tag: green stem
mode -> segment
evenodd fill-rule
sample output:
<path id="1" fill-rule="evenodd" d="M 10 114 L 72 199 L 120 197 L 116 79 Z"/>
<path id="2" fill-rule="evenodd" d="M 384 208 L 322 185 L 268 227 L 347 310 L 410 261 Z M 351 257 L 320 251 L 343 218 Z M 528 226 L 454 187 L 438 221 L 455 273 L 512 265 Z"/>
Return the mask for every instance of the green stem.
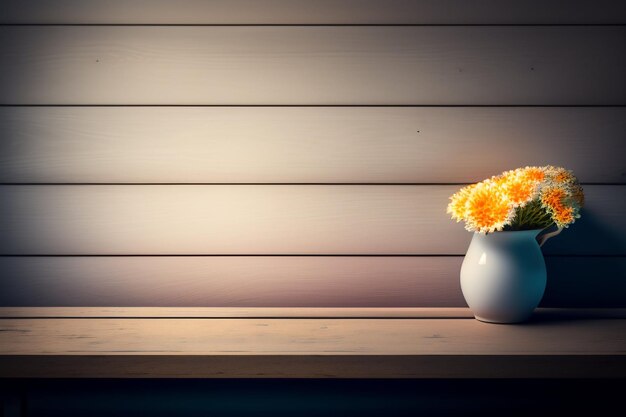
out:
<path id="1" fill-rule="evenodd" d="M 550 214 L 542 207 L 539 201 L 536 200 L 531 202 L 522 208 L 518 208 L 514 219 L 511 225 L 508 229 L 511 230 L 520 230 L 540 228 L 544 228 L 553 224 Z"/>

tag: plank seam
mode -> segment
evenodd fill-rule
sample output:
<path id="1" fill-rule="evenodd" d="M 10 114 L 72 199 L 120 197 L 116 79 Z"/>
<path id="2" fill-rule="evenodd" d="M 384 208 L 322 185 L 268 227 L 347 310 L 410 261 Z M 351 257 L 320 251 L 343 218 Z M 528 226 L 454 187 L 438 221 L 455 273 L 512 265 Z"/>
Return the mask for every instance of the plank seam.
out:
<path id="1" fill-rule="evenodd" d="M 490 104 L 109 104 L 103 103 L 95 104 L 91 103 L 77 104 L 30 104 L 0 103 L 0 107 L 101 107 L 105 108 L 110 107 L 204 107 L 237 107 L 246 108 L 251 107 L 288 108 L 292 107 L 297 108 L 317 108 L 321 107 L 336 108 L 369 108 L 373 107 L 388 108 L 499 108 L 551 108 L 555 107 L 572 108 L 621 108 L 626 107 L 626 103 L 622 104 L 496 104 L 498 103 Z"/>
<path id="2" fill-rule="evenodd" d="M 246 254 L 241 254 L 0 254 L 0 258 L 13 257 L 464 257 L 466 254 Z M 544 254 L 545 257 L 558 258 L 625 258 L 626 254 Z"/>
<path id="3" fill-rule="evenodd" d="M 0 307 L 0 319 L 138 319 L 227 319 L 231 320 L 246 319 L 360 319 L 414 319 L 418 320 L 445 319 L 474 319 L 474 315 L 468 307 L 410 308 L 401 308 L 393 307 L 345 309 L 340 307 L 332 308 L 305 308 L 306 313 L 300 314 L 301 308 L 282 307 L 276 308 L 249 308 L 239 314 L 223 315 L 218 314 L 238 309 L 229 307 L 207 308 L 202 308 L 201 314 L 183 315 L 180 310 L 195 310 L 195 308 L 157 307 L 151 308 L 146 312 L 142 307 L 112 307 L 121 311 L 117 314 L 99 314 L 108 308 L 59 307 L 16 307 Z M 626 308 L 554 308 L 538 307 L 536 315 L 576 318 L 603 319 L 626 319 Z M 45 310 L 47 314 L 29 314 L 30 310 L 36 313 Z M 151 313 L 158 310 L 161 314 Z"/>
<path id="4" fill-rule="evenodd" d="M 253 319 L 262 320 L 317 320 L 321 319 L 338 320 L 425 320 L 467 320 L 465 319 L 473 320 L 475 317 L 465 316 L 448 316 L 444 317 L 436 316 L 429 317 L 401 316 L 296 316 L 215 316 L 175 316 L 171 317 L 163 316 L 66 316 L 60 315 L 58 316 L 0 316 L 0 320 L 9 319 L 14 320 L 73 319 L 81 320 L 106 319 L 161 320 L 177 320 L 181 319 L 190 320 L 249 320 Z M 603 319 L 624 319 L 621 317 L 603 317 Z M 396 307 L 389 307 L 392 309 Z"/>
<path id="5" fill-rule="evenodd" d="M 13 27 L 54 27 L 58 26 L 79 27 L 621 27 L 626 26 L 626 22 L 612 23 L 283 23 L 167 23 L 14 23 L 0 22 L 0 26 Z"/>
<path id="6" fill-rule="evenodd" d="M 177 182 L 0 182 L 0 186 L 301 186 L 403 186 L 463 186 L 471 184 L 470 182 L 419 182 L 415 183 L 379 182 L 285 182 Z M 581 182 L 581 186 L 626 186 L 625 182 Z"/>

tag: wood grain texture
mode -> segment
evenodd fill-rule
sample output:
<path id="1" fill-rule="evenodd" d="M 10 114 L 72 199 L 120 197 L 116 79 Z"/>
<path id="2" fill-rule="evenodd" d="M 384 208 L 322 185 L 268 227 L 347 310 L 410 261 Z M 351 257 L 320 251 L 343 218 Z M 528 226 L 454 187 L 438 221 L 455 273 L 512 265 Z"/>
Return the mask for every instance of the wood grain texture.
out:
<path id="1" fill-rule="evenodd" d="M 626 107 L 585 108 L 530 108 L 518 107 L 496 108 L 415 108 L 234 107 L 2 107 L 0 111 L 0 182 L 175 183 L 334 183 L 399 183 L 474 182 L 514 167 L 541 164 L 561 165 L 573 170 L 582 182 L 626 183 L 626 166 L 622 155 L 626 153 Z"/>
<path id="2" fill-rule="evenodd" d="M 250 0 L 92 0 L 88 2 L 77 0 L 56 0 L 53 7 L 46 0 L 1 0 L 0 23 L 95 24 L 335 24 L 526 24 L 626 23 L 626 13 L 619 0 L 527 0 L 522 2 L 514 0 L 476 0 L 469 2 L 462 0 L 266 0 L 262 2 Z"/>
<path id="3" fill-rule="evenodd" d="M 184 307 L 181 314 L 207 314 L 203 307 L 219 307 L 220 314 L 280 314 L 300 315 L 326 307 L 333 307 L 327 315 L 339 310 L 344 314 L 379 315 L 382 307 L 393 307 L 399 315 L 409 314 L 407 307 L 443 307 L 466 306 L 458 284 L 462 257 L 239 257 L 0 257 L 0 306 L 102 306 L 102 314 L 119 315 L 114 306 L 156 307 L 146 311 L 163 313 L 158 307 Z M 546 259 L 549 280 L 542 306 L 549 307 L 626 307 L 626 257 L 552 257 Z"/>
<path id="4" fill-rule="evenodd" d="M 465 306 L 457 280 L 461 259 L 450 258 L 346 257 L 115 257 L 26 258 L 0 257 L 0 306 L 116 306 L 313 307 L 356 307 Z"/>
<path id="5" fill-rule="evenodd" d="M 573 321 L 539 322 L 518 326 L 499 326 L 466 319 L 198 319 L 109 319 L 0 319 L 0 355 L 117 355 L 121 354 L 216 355 L 321 355 L 335 354 L 356 355 L 608 355 L 624 354 L 626 348 L 626 319 L 584 319 Z"/>
<path id="6" fill-rule="evenodd" d="M 56 254 L 60 255 L 87 254 L 169 254 L 173 255 L 208 254 L 445 254 L 461 255 L 465 253 L 471 236 L 461 225 L 450 220 L 445 212 L 448 198 L 458 187 L 452 186 L 375 185 L 371 186 L 347 185 L 210 185 L 126 186 L 122 185 L 72 186 L 0 186 L 0 254 Z M 549 254 L 626 255 L 626 186 L 585 186 L 586 204 L 582 219 L 558 238 L 547 243 L 544 251 Z"/>
<path id="7" fill-rule="evenodd" d="M 626 101 L 626 55 L 622 47 L 626 41 L 626 28 L 618 26 L 507 27 L 503 26 L 471 27 L 208 27 L 8 26 L 0 27 L 0 76 L 1 104 L 277 104 L 455 104 L 459 105 L 542 104 L 579 104 L 623 105 Z"/>
<path id="8" fill-rule="evenodd" d="M 331 319 L 327 318 L 287 319 L 118 318 L 68 319 L 0 319 L 0 377 L 11 378 L 87 377 L 94 378 L 157 378 L 161 377 L 180 378 L 277 378 L 427 378 L 612 377 L 623 378 L 625 370 L 626 319 L 599 319 L 595 316 L 567 315 L 567 311 L 558 311 L 556 316 L 542 309 L 530 323 L 513 326 L 492 325 L 469 319 L 406 319 Z"/>
<path id="9" fill-rule="evenodd" d="M 381 318 L 403 318 L 458 319 L 462 318 L 473 319 L 473 314 L 467 307 L 425 308 L 421 307 L 417 308 L 390 307 L 384 308 L 353 308 L 349 307 L 327 308 L 309 308 L 289 307 L 277 308 L 255 307 L 249 308 L 229 307 L 74 307 L 0 307 L 0 318 L 10 319 L 19 318 L 242 318 Z M 626 319 L 626 308 L 537 308 L 533 315 L 535 321 L 562 319 L 588 319 L 593 318 L 616 319 Z"/>

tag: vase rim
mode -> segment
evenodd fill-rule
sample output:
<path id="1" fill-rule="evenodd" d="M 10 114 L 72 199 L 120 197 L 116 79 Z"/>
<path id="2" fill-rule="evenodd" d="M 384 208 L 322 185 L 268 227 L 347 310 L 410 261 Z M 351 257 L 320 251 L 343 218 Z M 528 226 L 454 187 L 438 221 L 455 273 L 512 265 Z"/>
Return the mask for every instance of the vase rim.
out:
<path id="1" fill-rule="evenodd" d="M 499 231 L 495 231 L 491 233 L 486 233 L 474 232 L 474 234 L 478 234 L 488 236 L 486 235 L 501 234 L 508 234 L 524 232 L 538 232 L 542 231 L 547 228 L 538 228 L 536 229 L 515 230 Z"/>

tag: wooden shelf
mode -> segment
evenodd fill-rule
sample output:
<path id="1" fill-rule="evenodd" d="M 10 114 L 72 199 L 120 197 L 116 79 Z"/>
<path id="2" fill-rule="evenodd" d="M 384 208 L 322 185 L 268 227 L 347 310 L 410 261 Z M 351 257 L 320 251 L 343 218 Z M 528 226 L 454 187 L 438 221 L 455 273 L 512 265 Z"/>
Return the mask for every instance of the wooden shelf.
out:
<path id="1" fill-rule="evenodd" d="M 150 378 L 192 378 L 196 377 L 231 378 L 510 378 L 626 377 L 626 310 L 540 310 L 530 323 L 518 325 L 496 325 L 475 321 L 467 309 L 286 309 L 112 308 L 1 308 L 0 313 L 0 378 L 50 377 L 113 378 L 137 377 Z"/>

